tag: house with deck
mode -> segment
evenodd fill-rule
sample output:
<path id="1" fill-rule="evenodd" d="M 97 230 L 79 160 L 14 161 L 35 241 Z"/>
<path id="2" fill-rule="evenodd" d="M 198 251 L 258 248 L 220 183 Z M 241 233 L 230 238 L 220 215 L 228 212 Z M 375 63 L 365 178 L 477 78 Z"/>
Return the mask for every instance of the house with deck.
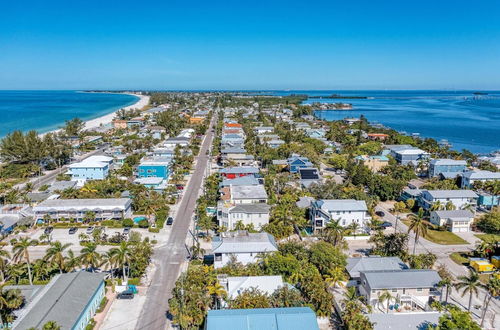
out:
<path id="1" fill-rule="evenodd" d="M 454 178 L 456 177 L 466 170 L 467 166 L 467 162 L 465 160 L 443 159 L 432 159 L 429 163 L 429 167 L 428 171 L 429 173 L 429 177 L 434 177 L 441 176 L 444 178 Z"/>
<path id="2" fill-rule="evenodd" d="M 430 222 L 438 226 L 445 226 L 451 232 L 469 232 L 472 223 L 474 219 L 474 215 L 471 211 L 467 210 L 439 210 L 437 211 L 432 211 L 430 214 Z"/>
<path id="3" fill-rule="evenodd" d="M 494 172 L 482 170 L 480 171 L 468 171 L 461 174 L 462 179 L 461 183 L 461 187 L 464 188 L 469 188 L 473 187 L 474 183 L 477 182 L 498 181 L 500 180 L 500 172 Z"/>
<path id="4" fill-rule="evenodd" d="M 311 208 L 309 213 L 311 224 L 314 230 L 319 230 L 325 228 L 330 221 L 339 221 L 339 224 L 343 227 L 348 227 L 355 223 L 358 225 L 358 231 L 366 231 L 368 227 L 367 225 L 371 218 L 368 212 L 366 202 L 362 200 L 344 199 L 339 199 L 335 200 L 318 200 L 311 203 Z"/>
<path id="5" fill-rule="evenodd" d="M 462 209 L 470 205 L 474 206 L 478 204 L 477 203 L 478 195 L 474 191 L 470 190 L 460 190 L 422 190 L 418 202 L 423 208 L 427 210 L 431 209 L 433 205 L 437 203 L 442 205 L 444 207 L 447 203 L 452 203 L 455 209 Z"/>
<path id="6" fill-rule="evenodd" d="M 172 162 L 172 158 L 168 157 L 164 157 L 146 156 L 141 159 L 140 163 L 137 168 L 137 174 L 138 178 L 157 177 L 157 178 L 168 179 L 170 174 L 170 166 Z"/>
<path id="7" fill-rule="evenodd" d="M 99 180 L 105 179 L 109 175 L 110 167 L 113 162 L 113 158 L 106 156 L 90 156 L 82 161 L 68 165 L 69 170 L 65 173 L 71 176 L 71 180 L 74 181 Z"/>
<path id="8" fill-rule="evenodd" d="M 227 228 L 229 230 L 234 230 L 239 222 L 240 223 L 245 226 L 251 225 L 254 229 L 259 230 L 265 225 L 269 223 L 270 207 L 267 203 L 250 203 L 246 204 L 240 203 L 242 204 L 222 204 L 218 211 L 217 218 L 219 226 Z"/>

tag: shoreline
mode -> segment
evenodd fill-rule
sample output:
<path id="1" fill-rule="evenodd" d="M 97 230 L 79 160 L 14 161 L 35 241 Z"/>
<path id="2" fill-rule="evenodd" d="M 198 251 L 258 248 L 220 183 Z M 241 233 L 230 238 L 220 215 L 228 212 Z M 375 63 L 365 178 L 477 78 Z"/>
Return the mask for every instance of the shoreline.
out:
<path id="1" fill-rule="evenodd" d="M 141 109 L 145 106 L 149 104 L 150 96 L 137 94 L 133 93 L 123 93 L 101 92 L 108 94 L 123 94 L 132 95 L 138 97 L 137 102 L 127 106 L 119 108 L 110 113 L 91 119 L 83 121 L 85 125 L 83 130 L 88 130 L 109 124 L 111 123 L 115 116 L 116 112 L 122 109 L 128 110 L 135 109 Z M 43 133 L 37 134 L 42 138 L 45 134 L 52 133 L 57 133 L 62 129 L 58 129 L 52 130 Z M 82 92 L 80 93 L 97 93 L 95 92 Z"/>

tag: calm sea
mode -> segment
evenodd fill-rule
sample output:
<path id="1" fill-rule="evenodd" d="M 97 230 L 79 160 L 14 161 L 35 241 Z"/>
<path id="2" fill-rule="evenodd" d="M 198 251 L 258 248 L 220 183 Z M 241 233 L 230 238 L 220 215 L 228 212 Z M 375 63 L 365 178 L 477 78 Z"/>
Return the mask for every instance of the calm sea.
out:
<path id="1" fill-rule="evenodd" d="M 137 96 L 122 94 L 86 93 L 75 91 L 0 91 L 0 113 L 1 117 L 0 126 L 0 137 L 4 136 L 15 129 L 25 131 L 34 129 L 41 133 L 56 129 L 64 125 L 65 121 L 77 117 L 83 120 L 87 120 L 99 117 L 105 115 L 123 107 L 133 104 L 139 100 Z"/>
<path id="2" fill-rule="evenodd" d="M 358 117 L 362 114 L 371 122 L 375 122 L 409 134 L 418 133 L 423 137 L 431 137 L 438 140 L 447 139 L 452 145 L 453 149 L 460 150 L 464 148 L 477 153 L 487 153 L 500 149 L 500 91 L 487 91 L 487 95 L 475 96 L 472 91 L 330 91 L 289 91 L 285 92 L 274 92 L 281 95 L 305 93 L 311 96 L 338 94 L 352 96 L 366 96 L 370 99 L 342 99 L 338 100 L 318 99 L 311 98 L 305 103 L 320 102 L 343 102 L 353 104 L 354 109 L 349 111 L 317 111 L 316 116 L 328 120 L 338 120 L 347 117 Z"/>

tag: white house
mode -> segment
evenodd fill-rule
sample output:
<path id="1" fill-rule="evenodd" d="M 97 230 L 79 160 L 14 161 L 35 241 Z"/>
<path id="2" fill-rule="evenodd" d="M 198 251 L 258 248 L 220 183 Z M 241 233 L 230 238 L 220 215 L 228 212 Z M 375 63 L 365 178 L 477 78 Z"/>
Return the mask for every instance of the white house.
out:
<path id="1" fill-rule="evenodd" d="M 234 232 L 221 233 L 221 237 L 214 237 L 212 244 L 212 253 L 214 257 L 214 267 L 219 269 L 232 260 L 234 260 L 243 264 L 248 264 L 257 261 L 259 255 L 278 251 L 277 245 L 273 236 L 265 232 L 259 233 L 250 233 L 246 231 L 238 231 Z"/>
<path id="2" fill-rule="evenodd" d="M 260 134 L 271 133 L 275 130 L 274 129 L 272 126 L 259 126 L 261 127 L 256 127 L 254 128 L 254 132 L 258 135 Z"/>
<path id="3" fill-rule="evenodd" d="M 449 202 L 450 202 L 454 205 L 456 209 L 461 209 L 469 205 L 477 205 L 478 195 L 474 191 L 470 190 L 422 190 L 419 200 L 422 207 L 426 209 L 431 209 L 432 205 L 438 202 L 444 206 Z"/>
<path id="4" fill-rule="evenodd" d="M 474 214 L 468 210 L 442 210 L 440 211 L 432 211 L 430 215 L 430 222 L 438 226 L 446 226 L 450 232 L 469 232 L 471 224 L 474 218 Z"/>
<path id="5" fill-rule="evenodd" d="M 482 171 L 468 171 L 461 174 L 462 178 L 461 185 L 462 188 L 468 188 L 472 187 L 475 182 L 479 182 L 494 181 L 500 180 L 500 172 Z"/>
<path id="6" fill-rule="evenodd" d="M 262 226 L 269 223 L 270 206 L 264 203 L 253 203 L 251 204 L 243 204 L 231 205 L 228 207 L 222 206 L 218 213 L 218 218 L 219 226 L 222 226 L 230 230 L 234 230 L 237 223 L 241 222 L 244 226 L 251 225 L 257 230 L 261 230 Z"/>
<path id="7" fill-rule="evenodd" d="M 359 230 L 366 230 L 367 226 L 367 223 L 371 218 L 368 212 L 367 206 L 365 201 L 361 201 L 350 199 L 341 199 L 337 200 L 320 200 L 316 201 L 311 204 L 310 217 L 314 230 L 325 228 L 330 221 L 339 221 L 340 225 L 344 227 L 350 226 L 354 223 L 359 224 Z"/>
<path id="8" fill-rule="evenodd" d="M 267 203 L 268 199 L 268 196 L 265 189 L 263 185 L 242 185 L 240 186 L 230 186 L 230 200 L 232 204 L 240 204 L 263 203 Z"/>

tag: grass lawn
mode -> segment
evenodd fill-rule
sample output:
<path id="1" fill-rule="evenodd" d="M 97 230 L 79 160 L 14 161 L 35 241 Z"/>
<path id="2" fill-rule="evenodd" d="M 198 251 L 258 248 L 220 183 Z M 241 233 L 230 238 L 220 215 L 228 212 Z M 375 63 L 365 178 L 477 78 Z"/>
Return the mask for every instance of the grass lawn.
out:
<path id="1" fill-rule="evenodd" d="M 475 236 L 484 241 L 491 242 L 496 242 L 500 241 L 500 235 L 492 234 L 475 234 Z"/>
<path id="2" fill-rule="evenodd" d="M 459 265 L 468 266 L 469 263 L 468 254 L 464 252 L 454 252 L 450 254 L 450 259 L 452 260 Z"/>
<path id="3" fill-rule="evenodd" d="M 469 244 L 468 242 L 451 232 L 447 231 L 439 231 L 433 229 L 429 226 L 426 234 L 424 238 L 432 242 L 443 245 L 452 245 Z M 405 225 L 410 226 L 410 221 L 408 220 L 401 220 Z"/>

